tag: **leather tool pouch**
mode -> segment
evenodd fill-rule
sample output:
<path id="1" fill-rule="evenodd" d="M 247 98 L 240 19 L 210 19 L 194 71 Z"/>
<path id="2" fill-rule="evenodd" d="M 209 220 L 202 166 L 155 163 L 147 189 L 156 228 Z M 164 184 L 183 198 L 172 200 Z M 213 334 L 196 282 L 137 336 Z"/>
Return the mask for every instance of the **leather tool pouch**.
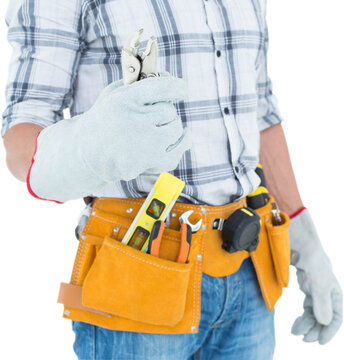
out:
<path id="1" fill-rule="evenodd" d="M 271 221 L 265 222 L 266 229 L 272 257 L 275 272 L 278 283 L 283 287 L 287 287 L 289 280 L 290 251 L 289 236 L 288 232 L 289 224 L 289 219 L 288 215 L 284 212 L 280 210 L 280 214 L 282 222 L 279 226 L 274 226 Z"/>
<path id="2" fill-rule="evenodd" d="M 165 229 L 161 240 L 159 257 L 142 252 L 121 242 L 144 199 L 140 201 L 134 199 L 130 202 L 105 200 L 97 198 L 92 208 L 90 216 L 82 232 L 70 284 L 61 283 L 59 301 L 65 305 L 64 317 L 74 320 L 82 321 L 110 329 L 154 333 L 187 333 L 197 332 L 200 315 L 200 304 L 196 299 L 200 296 L 202 271 L 200 259 L 196 256 L 201 252 L 202 232 L 192 234 L 190 251 L 187 264 L 176 262 L 180 248 L 181 234 L 177 216 L 173 227 Z M 200 217 L 195 213 L 195 219 Z"/>
<path id="3" fill-rule="evenodd" d="M 270 194 L 270 200 L 267 206 L 255 210 L 261 215 L 262 226 L 259 238 L 259 244 L 257 250 L 249 254 L 250 255 L 255 267 L 262 294 L 269 311 L 271 312 L 282 293 L 284 287 L 288 286 L 289 274 L 290 255 L 288 227 L 289 229 L 289 216 L 284 212 L 280 210 L 280 215 L 282 220 L 282 224 L 277 226 L 273 226 L 272 219 L 271 202 L 275 200 Z"/>
<path id="4" fill-rule="evenodd" d="M 184 315 L 187 292 L 192 263 L 182 264 L 145 253 L 127 245 L 123 244 L 119 241 L 107 236 L 104 241 L 83 283 L 82 302 L 84 306 L 129 319 L 155 325 L 173 326 L 180 322 Z M 173 231 L 176 245 L 180 235 L 178 231 Z M 171 237 L 171 229 L 168 236 Z"/>
<path id="5" fill-rule="evenodd" d="M 90 217 L 81 233 L 79 246 L 70 283 L 62 283 L 58 302 L 64 304 L 64 317 L 77 321 L 82 321 L 110 329 L 136 332 L 170 334 L 194 333 L 198 331 L 201 312 L 201 282 L 203 270 L 209 269 L 212 276 L 223 276 L 237 271 L 244 259 L 250 256 L 254 264 L 262 293 L 268 309 L 272 311 L 276 302 L 282 293 L 282 287 L 287 286 L 289 273 L 290 254 L 288 233 L 289 221 L 288 215 L 281 211 L 282 225 L 273 226 L 270 202 L 262 208 L 257 209 L 262 221 L 258 247 L 254 252 L 241 251 L 231 254 L 221 248 L 222 241 L 219 230 L 210 230 L 215 218 L 226 218 L 237 209 L 245 205 L 244 201 L 217 207 L 211 207 L 205 212 L 194 204 L 194 212 L 190 218 L 191 223 L 196 223 L 201 217 L 205 225 L 196 233 L 192 234 L 188 263 L 182 264 L 176 262 L 180 246 L 179 216 L 190 208 L 190 204 L 176 203 L 173 209 L 175 216 L 171 221 L 171 228 L 165 228 L 161 241 L 159 258 L 120 243 L 143 202 L 144 198 L 132 199 L 96 198 L 91 210 Z"/>

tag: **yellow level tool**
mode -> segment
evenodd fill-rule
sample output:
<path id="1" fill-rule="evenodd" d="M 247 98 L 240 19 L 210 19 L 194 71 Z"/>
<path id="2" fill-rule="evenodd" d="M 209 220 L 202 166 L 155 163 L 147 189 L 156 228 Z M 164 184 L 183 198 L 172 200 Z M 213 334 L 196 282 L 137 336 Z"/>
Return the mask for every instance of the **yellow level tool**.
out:
<path id="1" fill-rule="evenodd" d="M 144 252 L 147 251 L 147 247 L 149 239 L 154 223 L 159 220 L 164 221 L 178 198 L 185 185 L 185 182 L 166 172 L 160 173 L 160 175 L 132 223 L 124 237 L 122 243 L 126 244 Z"/>

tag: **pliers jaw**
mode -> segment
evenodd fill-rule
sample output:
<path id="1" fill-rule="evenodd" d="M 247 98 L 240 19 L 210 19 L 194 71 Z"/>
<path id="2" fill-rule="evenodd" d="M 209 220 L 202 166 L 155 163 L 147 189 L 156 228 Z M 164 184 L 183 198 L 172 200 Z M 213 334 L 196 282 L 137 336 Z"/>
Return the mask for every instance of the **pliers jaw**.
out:
<path id="1" fill-rule="evenodd" d="M 157 39 L 152 35 L 148 41 L 147 46 L 142 55 L 138 55 L 138 50 L 140 43 L 140 37 L 143 33 L 143 29 L 139 29 L 128 38 L 122 50 L 122 66 L 123 80 L 124 84 L 129 84 L 134 82 L 148 77 L 152 77 L 159 76 L 156 68 L 157 66 Z"/>

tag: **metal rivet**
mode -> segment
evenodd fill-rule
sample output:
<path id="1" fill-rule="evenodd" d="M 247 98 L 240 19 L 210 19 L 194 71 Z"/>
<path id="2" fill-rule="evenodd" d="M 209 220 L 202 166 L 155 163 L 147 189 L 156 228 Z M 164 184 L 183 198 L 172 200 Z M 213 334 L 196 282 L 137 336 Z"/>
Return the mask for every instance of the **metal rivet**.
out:
<path id="1" fill-rule="evenodd" d="M 194 326 L 192 326 L 191 329 L 191 331 L 196 331 L 197 328 Z"/>
<path id="2" fill-rule="evenodd" d="M 207 210 L 206 209 L 202 207 L 201 209 L 201 213 L 203 213 L 203 214 L 207 212 Z"/>
<path id="3" fill-rule="evenodd" d="M 97 213 L 94 211 L 92 211 L 91 215 L 95 215 Z"/>
<path id="4" fill-rule="evenodd" d="M 200 254 L 197 255 L 197 260 L 200 261 L 202 260 L 202 255 Z"/>
<path id="5" fill-rule="evenodd" d="M 205 230 L 207 226 L 204 224 L 202 227 L 203 230 Z"/>
<path id="6" fill-rule="evenodd" d="M 176 218 L 177 214 L 176 216 L 176 213 L 171 213 L 171 217 L 174 218 Z"/>
<path id="7" fill-rule="evenodd" d="M 87 236 L 84 234 L 82 234 L 81 237 L 82 240 L 85 240 Z"/>
<path id="8" fill-rule="evenodd" d="M 130 213 L 134 210 L 131 208 L 127 208 L 126 212 L 129 213 Z"/>
<path id="9" fill-rule="evenodd" d="M 128 68 L 129 72 L 134 73 L 135 72 L 135 68 L 132 66 L 131 66 Z"/>
<path id="10" fill-rule="evenodd" d="M 113 230 L 113 232 L 118 232 L 119 230 L 119 228 L 118 227 L 114 227 Z"/>
<path id="11" fill-rule="evenodd" d="M 70 311 L 69 310 L 65 310 L 64 313 L 64 315 L 69 316 L 70 315 Z"/>

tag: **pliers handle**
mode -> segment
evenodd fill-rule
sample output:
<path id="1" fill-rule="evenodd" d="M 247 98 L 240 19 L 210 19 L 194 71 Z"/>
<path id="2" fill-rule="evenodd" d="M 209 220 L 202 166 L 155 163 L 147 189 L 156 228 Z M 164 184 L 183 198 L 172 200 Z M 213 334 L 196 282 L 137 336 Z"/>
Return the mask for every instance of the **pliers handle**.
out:
<path id="1" fill-rule="evenodd" d="M 154 256 L 159 257 L 159 254 L 161 241 L 165 226 L 165 222 L 159 220 L 154 223 L 150 236 L 147 252 L 148 253 Z"/>
<path id="2" fill-rule="evenodd" d="M 191 226 L 185 223 L 181 224 L 181 239 L 179 251 L 176 262 L 181 263 L 186 263 L 189 255 L 191 244 L 191 237 L 192 233 Z M 154 223 L 151 233 L 148 245 L 147 253 L 148 253 L 154 256 L 159 257 L 160 245 L 165 226 L 164 222 L 159 220 Z"/>
<path id="3" fill-rule="evenodd" d="M 181 263 L 187 263 L 187 261 L 189 254 L 191 246 L 191 240 L 192 232 L 191 227 L 189 224 L 183 223 L 181 226 L 181 242 L 178 256 L 176 262 Z"/>

